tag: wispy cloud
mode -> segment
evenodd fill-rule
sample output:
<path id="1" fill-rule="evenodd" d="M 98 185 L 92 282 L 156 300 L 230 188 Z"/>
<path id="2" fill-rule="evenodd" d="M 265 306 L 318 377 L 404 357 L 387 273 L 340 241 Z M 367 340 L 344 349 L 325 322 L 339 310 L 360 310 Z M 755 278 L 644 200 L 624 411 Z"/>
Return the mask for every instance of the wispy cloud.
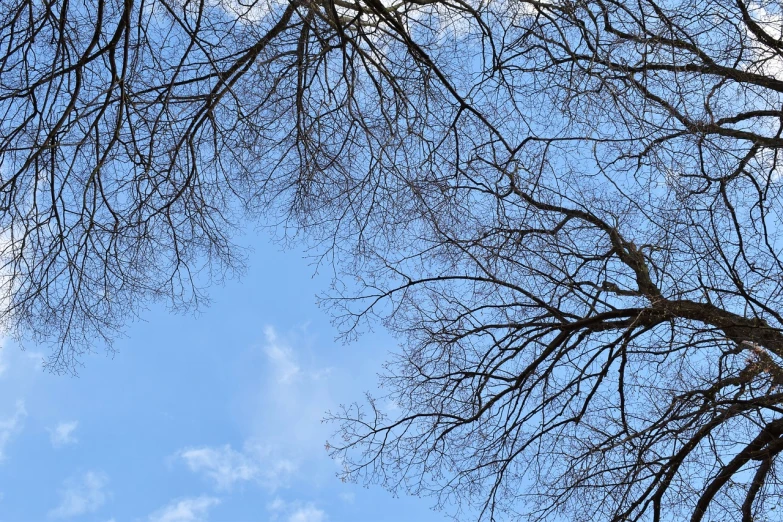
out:
<path id="1" fill-rule="evenodd" d="M 343 492 L 339 494 L 339 498 L 344 502 L 349 504 L 353 504 L 355 501 L 355 493 L 351 492 Z"/>
<path id="2" fill-rule="evenodd" d="M 328 518 L 327 514 L 322 510 L 317 508 L 314 504 L 310 503 L 303 504 L 301 501 L 286 502 L 278 497 L 266 506 L 269 512 L 270 510 L 272 520 L 280 520 L 282 516 L 288 522 L 325 522 Z"/>
<path id="3" fill-rule="evenodd" d="M 262 349 L 266 359 L 265 372 L 269 378 L 263 380 L 264 386 L 262 393 L 265 404 L 262 408 L 280 421 L 275 423 L 275 431 L 290 440 L 291 434 L 297 438 L 313 431 L 320 423 L 325 410 L 328 409 L 333 368 L 321 366 L 302 360 L 306 349 L 300 348 L 296 350 L 291 346 L 302 344 L 302 340 L 281 338 L 273 327 L 267 326 L 265 330 L 265 343 Z M 269 426 L 268 419 L 264 418 L 263 422 Z"/>
<path id="4" fill-rule="evenodd" d="M 218 498 L 206 496 L 184 498 L 175 500 L 152 514 L 148 518 L 149 522 L 206 522 L 208 517 L 209 510 L 222 502 Z"/>
<path id="5" fill-rule="evenodd" d="M 10 417 L 0 421 L 0 461 L 4 460 L 6 447 L 13 436 L 20 432 L 25 418 L 26 418 L 27 414 L 23 401 L 20 400 L 16 402 L 14 414 Z"/>
<path id="6" fill-rule="evenodd" d="M 276 8 L 286 3 L 281 0 L 265 0 L 249 2 L 246 0 L 218 0 L 216 3 L 222 7 L 226 13 L 236 17 L 237 21 L 243 24 L 252 24 L 257 23 L 262 20 Z"/>
<path id="7" fill-rule="evenodd" d="M 88 471 L 78 475 L 74 476 L 66 480 L 63 487 L 60 491 L 61 500 L 59 505 L 49 512 L 49 516 L 55 518 L 69 518 L 95 512 L 104 505 L 109 496 L 106 490 L 109 480 L 105 473 L 98 471 Z"/>
<path id="8" fill-rule="evenodd" d="M 254 480 L 260 472 L 259 464 L 244 454 L 233 449 L 228 445 L 218 447 L 205 447 L 189 448 L 181 451 L 179 455 L 185 462 L 191 471 L 203 474 L 215 482 L 216 486 L 220 489 L 230 489 L 235 483 Z"/>
<path id="9" fill-rule="evenodd" d="M 323 441 L 328 437 L 320 421 L 329 404 L 330 369 L 302 362 L 301 353 L 293 348 L 294 343 L 284 336 L 280 336 L 271 325 L 264 328 L 264 343 L 259 349 L 265 363 L 262 370 L 266 378 L 261 380 L 263 388 L 247 394 L 251 400 L 248 414 L 258 426 L 250 429 L 255 434 L 239 448 L 229 444 L 216 446 L 189 446 L 175 454 L 191 471 L 202 475 L 212 482 L 218 491 L 226 491 L 242 484 L 253 483 L 273 491 L 287 484 L 300 466 L 301 462 L 323 454 Z"/>
<path id="10" fill-rule="evenodd" d="M 15 369 L 29 368 L 35 370 L 41 370 L 45 358 L 43 352 L 24 350 L 14 344 L 10 344 L 6 337 L 0 332 L 0 378 L 4 378 L 10 376 L 8 369 L 12 367 Z"/>
<path id="11" fill-rule="evenodd" d="M 78 421 L 72 421 L 68 422 L 62 422 L 52 429 L 48 429 L 50 436 L 50 442 L 54 448 L 60 448 L 67 445 L 77 443 L 78 439 L 73 434 L 78 426 Z"/>
<path id="12" fill-rule="evenodd" d="M 274 372 L 277 382 L 282 383 L 289 383 L 295 380 L 301 373 L 301 369 L 296 360 L 295 355 L 290 347 L 280 341 L 274 328 L 268 325 L 265 329 L 266 344 L 264 347 L 264 351 L 274 368 Z"/>
<path id="13" fill-rule="evenodd" d="M 288 522 L 324 522 L 327 518 L 324 511 L 316 508 L 311 504 L 309 504 L 296 510 L 288 517 Z"/>
<path id="14" fill-rule="evenodd" d="M 45 356 L 43 352 L 33 351 L 25 351 L 25 357 L 29 360 L 27 361 L 32 361 L 32 369 L 37 370 L 41 370 L 45 362 Z"/>
<path id="15" fill-rule="evenodd" d="M 290 460 L 276 455 L 272 448 L 248 442 L 242 451 L 237 451 L 228 444 L 223 446 L 211 447 L 207 446 L 186 448 L 177 454 L 183 460 L 191 471 L 202 474 L 214 482 L 217 489 L 222 490 L 230 490 L 236 483 L 249 482 L 256 482 L 267 488 L 275 489 L 283 484 L 296 469 L 296 464 Z"/>
<path id="16" fill-rule="evenodd" d="M 314 357 L 309 356 L 308 340 L 299 335 L 279 335 L 273 327 L 267 326 L 264 331 L 265 341 L 261 349 L 265 359 L 262 371 L 266 378 L 259 381 L 260 386 L 254 394 L 247 394 L 252 400 L 252 409 L 248 414 L 255 424 L 254 431 L 258 437 L 275 444 L 291 454 L 307 460 L 320 459 L 323 454 L 323 442 L 332 433 L 321 421 L 326 411 L 333 407 L 332 390 L 337 384 L 332 367 L 323 365 Z"/>

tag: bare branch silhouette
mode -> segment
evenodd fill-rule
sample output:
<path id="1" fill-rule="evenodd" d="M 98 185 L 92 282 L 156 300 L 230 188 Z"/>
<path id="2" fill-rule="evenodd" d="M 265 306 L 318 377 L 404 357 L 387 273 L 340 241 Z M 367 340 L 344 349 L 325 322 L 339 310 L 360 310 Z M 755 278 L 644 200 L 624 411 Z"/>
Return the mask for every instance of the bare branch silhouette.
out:
<path id="1" fill-rule="evenodd" d="M 783 146 L 783 12 L 778 2 L 451 0 L 209 0 L 69 0 L 0 2 L 0 216 L 4 324 L 16 333 L 54 341 L 51 368 L 66 371 L 98 339 L 110 340 L 149 300 L 166 300 L 175 310 L 199 305 L 206 284 L 244 266 L 231 234 L 250 220 L 273 219 L 284 234 L 304 236 L 317 256 L 337 267 L 334 289 L 325 297 L 348 338 L 379 321 L 400 335 L 403 348 L 382 377 L 394 412 L 383 413 L 376 398 L 332 414 L 342 433 L 331 449 L 345 464 L 344 478 L 437 497 L 439 505 L 479 510 L 482 519 L 667 520 L 767 520 L 781 502 L 780 453 L 783 448 L 783 274 L 779 151 Z"/>

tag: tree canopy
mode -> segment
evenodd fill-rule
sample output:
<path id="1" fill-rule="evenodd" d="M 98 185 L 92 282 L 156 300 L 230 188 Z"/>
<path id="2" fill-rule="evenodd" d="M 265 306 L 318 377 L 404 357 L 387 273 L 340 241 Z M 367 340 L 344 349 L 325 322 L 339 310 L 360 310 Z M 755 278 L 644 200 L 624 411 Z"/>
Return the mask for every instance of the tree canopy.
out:
<path id="1" fill-rule="evenodd" d="M 772 519 L 783 494 L 779 453 L 783 450 L 783 245 L 780 152 L 783 140 L 783 7 L 778 1 L 650 0 L 0 0 L 0 250 L 3 323 L 17 335 L 52 341 L 51 368 L 68 369 L 97 338 L 109 340 L 150 300 L 166 300 L 176 310 L 199 305 L 208 283 L 242 267 L 243 257 L 232 241 L 235 232 L 257 220 L 276 223 L 281 234 L 306 240 L 315 256 L 335 267 L 335 284 L 325 297 L 346 337 L 379 322 L 401 336 L 401 349 L 381 377 L 393 409 L 384 413 L 376 397 L 331 413 L 341 432 L 329 448 L 344 465 L 343 477 L 434 498 L 458 517 L 476 508 L 482 519 L 751 521 Z"/>

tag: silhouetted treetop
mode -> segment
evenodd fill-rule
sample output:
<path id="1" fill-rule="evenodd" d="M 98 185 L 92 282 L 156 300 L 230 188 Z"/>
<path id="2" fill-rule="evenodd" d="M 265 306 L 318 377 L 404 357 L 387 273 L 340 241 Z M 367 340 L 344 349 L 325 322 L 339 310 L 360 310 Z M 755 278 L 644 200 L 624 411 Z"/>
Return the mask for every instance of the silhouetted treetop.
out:
<path id="1" fill-rule="evenodd" d="M 330 448 L 344 465 L 343 478 L 436 497 L 438 504 L 467 519 L 680 520 L 770 520 L 781 502 L 780 453 L 783 449 L 783 277 L 780 151 L 783 147 L 783 13 L 780 2 L 654 1 L 402 0 L 0 1 L 0 253 L 3 296 L 0 317 L 15 334 L 55 342 L 50 367 L 67 371 L 97 339 L 108 341 L 150 300 L 167 301 L 173 309 L 189 309 L 205 299 L 204 286 L 244 266 L 232 235 L 252 222 L 276 223 L 281 235 L 306 241 L 320 262 L 335 264 L 335 283 L 325 297 L 346 337 L 379 322 L 398 334 L 403 346 L 382 377 L 389 395 L 331 413 L 342 433 Z"/>

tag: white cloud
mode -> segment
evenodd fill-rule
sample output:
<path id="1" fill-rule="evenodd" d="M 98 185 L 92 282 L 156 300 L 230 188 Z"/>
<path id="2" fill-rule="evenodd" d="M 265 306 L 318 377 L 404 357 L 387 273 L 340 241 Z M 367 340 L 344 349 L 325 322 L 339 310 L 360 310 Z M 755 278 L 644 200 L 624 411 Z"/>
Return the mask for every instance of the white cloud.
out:
<path id="1" fill-rule="evenodd" d="M 16 401 L 15 412 L 11 417 L 4 420 L 0 420 L 0 462 L 5 458 L 5 450 L 7 445 L 13 436 L 17 434 L 21 430 L 23 422 L 27 415 L 23 400 Z"/>
<path id="2" fill-rule="evenodd" d="M 43 352 L 25 350 L 13 345 L 8 346 L 8 340 L 0 333 L 0 378 L 5 378 L 11 376 L 8 372 L 8 368 L 30 368 L 34 370 L 41 370 L 44 362 L 44 356 Z"/>
<path id="3" fill-rule="evenodd" d="M 312 503 L 303 504 L 299 501 L 290 502 L 286 502 L 277 496 L 273 501 L 267 505 L 267 510 L 271 512 L 271 520 L 280 520 L 280 517 L 284 515 L 287 522 L 324 522 L 329 518 L 324 511 L 315 507 Z"/>
<path id="4" fill-rule="evenodd" d="M 240 417 L 248 419 L 249 425 L 246 430 L 251 436 L 238 444 L 194 445 L 182 447 L 172 455 L 172 460 L 204 478 L 219 493 L 245 487 L 263 488 L 273 493 L 290 484 L 294 476 L 300 481 L 317 480 L 334 475 L 334 465 L 323 450 L 323 444 L 331 432 L 321 421 L 325 411 L 334 406 L 331 396 L 331 388 L 335 382 L 335 373 L 327 365 L 319 364 L 316 356 L 309 357 L 307 340 L 301 342 L 303 335 L 279 335 L 272 326 L 266 326 L 262 343 L 253 347 L 249 355 L 252 362 L 246 365 L 252 378 L 246 381 L 247 386 L 239 393 Z M 286 521 L 289 514 L 287 509 L 280 519 Z M 304 514 L 316 516 L 305 509 Z"/>
<path id="5" fill-rule="evenodd" d="M 95 512 L 104 505 L 109 496 L 105 489 L 109 482 L 108 477 L 105 473 L 97 471 L 88 471 L 80 475 L 72 477 L 66 480 L 63 487 L 60 491 L 61 502 L 57 507 L 49 512 L 49 516 L 55 518 L 69 518 Z"/>
<path id="6" fill-rule="evenodd" d="M 218 498 L 206 496 L 199 496 L 175 500 L 152 514 L 148 518 L 149 522 L 206 522 L 209 510 L 222 502 Z"/>
<path id="7" fill-rule="evenodd" d="M 267 509 L 274 514 L 278 513 L 285 508 L 286 503 L 279 497 L 275 497 L 273 501 L 267 504 Z"/>
<path id="8" fill-rule="evenodd" d="M 235 450 L 228 444 L 217 447 L 201 447 L 187 448 L 179 452 L 178 456 L 183 460 L 191 471 L 202 474 L 211 479 L 219 490 L 230 490 L 236 483 L 247 482 L 256 482 L 271 489 L 275 489 L 281 486 L 296 469 L 296 464 L 292 461 L 278 456 L 272 448 L 255 443 L 247 442 L 242 452 Z"/>
<path id="9" fill-rule="evenodd" d="M 320 419 L 327 408 L 322 401 L 328 394 L 322 392 L 330 370 L 304 367 L 298 362 L 298 355 L 286 340 L 281 338 L 271 326 L 264 328 L 265 342 L 261 348 L 266 363 L 264 368 L 267 378 L 263 379 L 264 389 L 261 394 L 264 405 L 253 404 L 253 410 L 247 414 L 255 417 L 259 408 L 265 412 L 258 421 L 264 427 L 255 431 L 255 437 L 246 440 L 240 449 L 227 444 L 219 446 L 197 446 L 187 447 L 177 452 L 176 457 L 182 460 L 191 471 L 202 475 L 212 482 L 218 491 L 226 491 L 243 484 L 252 483 L 273 491 L 286 485 L 290 478 L 297 470 L 302 459 L 302 439 L 321 455 L 321 441 L 326 437 L 319 434 L 316 439 L 309 432 L 320 428 Z M 276 426 L 273 432 L 268 431 L 272 425 Z"/>
<path id="10" fill-rule="evenodd" d="M 240 23 L 247 24 L 254 24 L 260 22 L 273 11 L 276 6 L 284 5 L 284 1 L 276 0 L 214 0 L 214 4 L 218 6 L 231 16 L 235 17 Z"/>
<path id="11" fill-rule="evenodd" d="M 61 422 L 53 429 L 48 429 L 50 436 L 50 442 L 54 448 L 59 448 L 71 444 L 75 444 L 79 440 L 72 434 L 78 426 L 78 421 L 72 421 L 68 422 Z"/>
<path id="12" fill-rule="evenodd" d="M 30 352 L 31 351 L 25 351 L 25 354 L 28 360 L 32 361 L 32 368 L 35 370 L 41 370 L 44 364 L 45 360 L 45 356 L 43 352 L 34 351 Z"/>
<path id="13" fill-rule="evenodd" d="M 276 379 L 279 383 L 288 383 L 293 381 L 296 377 L 300 375 L 300 368 L 296 361 L 295 356 L 291 348 L 280 341 L 273 327 L 267 326 L 265 329 L 265 336 L 267 343 L 264 350 L 268 358 L 273 365 Z"/>
<path id="14" fill-rule="evenodd" d="M 232 449 L 230 445 L 219 447 L 211 447 L 189 448 L 179 452 L 180 457 L 185 461 L 191 471 L 204 474 L 214 481 L 219 489 L 229 489 L 237 482 L 253 480 L 259 472 L 258 464 L 242 453 Z"/>
<path id="15" fill-rule="evenodd" d="M 288 517 L 288 522 L 324 522 L 327 518 L 324 511 L 316 508 L 311 504 L 309 504 L 296 510 Z"/>
<path id="16" fill-rule="evenodd" d="M 762 74 L 779 79 L 783 76 L 783 63 L 777 51 L 761 41 L 751 32 L 746 30 L 746 34 L 750 42 L 753 61 L 753 72 Z M 776 13 L 768 9 L 773 5 L 764 6 L 751 2 L 748 6 L 750 16 L 756 23 L 762 31 L 772 38 L 777 40 L 783 37 L 783 16 L 778 8 Z"/>
<path id="17" fill-rule="evenodd" d="M 321 421 L 326 411 L 335 406 L 332 396 L 335 379 L 333 368 L 319 364 L 311 358 L 306 357 L 308 341 L 300 336 L 279 336 L 273 327 L 267 326 L 264 331 L 266 339 L 261 351 L 265 356 L 264 379 L 260 380 L 261 386 L 256 392 L 257 402 L 253 405 L 255 410 L 249 414 L 257 424 L 256 431 L 266 440 L 274 441 L 276 445 L 287 449 L 289 453 L 308 457 L 321 456 L 323 443 L 332 432 Z"/>

